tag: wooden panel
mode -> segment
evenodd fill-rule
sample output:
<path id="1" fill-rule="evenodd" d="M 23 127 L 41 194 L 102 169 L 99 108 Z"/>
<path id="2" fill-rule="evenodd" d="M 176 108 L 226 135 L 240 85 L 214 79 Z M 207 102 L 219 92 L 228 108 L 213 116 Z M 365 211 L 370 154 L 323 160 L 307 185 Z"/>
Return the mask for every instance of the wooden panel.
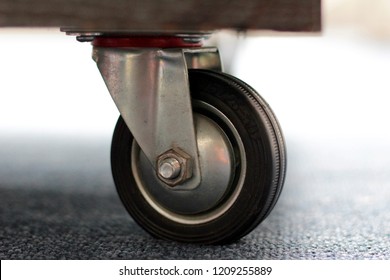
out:
<path id="1" fill-rule="evenodd" d="M 209 0 L 0 0 L 0 27 L 59 27 L 63 26 L 94 30 L 107 29 L 126 29 L 142 31 L 153 31 L 160 30 L 164 31 L 183 30 L 188 31 L 211 30 L 228 28 L 239 29 L 266 29 L 284 31 L 319 31 L 321 27 L 321 0 Z"/>

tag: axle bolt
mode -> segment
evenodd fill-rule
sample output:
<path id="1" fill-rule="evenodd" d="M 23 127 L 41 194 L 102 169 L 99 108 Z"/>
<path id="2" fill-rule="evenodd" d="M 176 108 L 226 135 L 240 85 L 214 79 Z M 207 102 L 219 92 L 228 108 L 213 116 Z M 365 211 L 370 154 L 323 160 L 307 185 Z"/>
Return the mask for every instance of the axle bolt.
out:
<path id="1" fill-rule="evenodd" d="M 156 164 L 156 174 L 160 180 L 166 184 L 171 187 L 175 187 L 175 186 L 183 183 L 192 177 L 192 161 L 190 156 L 181 149 L 175 147 L 175 148 L 169 150 L 158 156 Z"/>
<path id="2" fill-rule="evenodd" d="M 173 158 L 166 158 L 168 159 L 164 159 L 160 164 L 158 168 L 159 175 L 165 179 L 173 179 L 177 177 L 180 174 L 181 170 L 181 165 L 179 161 L 177 159 Z"/>

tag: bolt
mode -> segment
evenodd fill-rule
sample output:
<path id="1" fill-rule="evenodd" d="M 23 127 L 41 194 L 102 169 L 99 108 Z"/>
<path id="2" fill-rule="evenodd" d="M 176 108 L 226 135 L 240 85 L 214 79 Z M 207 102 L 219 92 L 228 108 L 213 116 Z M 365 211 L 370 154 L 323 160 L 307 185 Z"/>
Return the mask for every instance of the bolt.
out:
<path id="1" fill-rule="evenodd" d="M 76 36 L 76 40 L 79 42 L 91 42 L 93 41 L 95 37 L 90 35 L 78 35 L 80 36 Z"/>
<path id="2" fill-rule="evenodd" d="M 173 158 L 166 158 L 160 163 L 158 171 L 160 176 L 166 179 L 173 179 L 177 177 L 180 174 L 181 170 L 181 165 L 179 161 L 177 159 Z"/>
<path id="3" fill-rule="evenodd" d="M 157 167 L 156 172 L 159 179 L 166 184 L 171 187 L 181 184 L 187 180 L 192 177 L 192 162 L 191 157 L 179 148 L 174 148 L 169 150 L 158 156 L 156 165 Z"/>

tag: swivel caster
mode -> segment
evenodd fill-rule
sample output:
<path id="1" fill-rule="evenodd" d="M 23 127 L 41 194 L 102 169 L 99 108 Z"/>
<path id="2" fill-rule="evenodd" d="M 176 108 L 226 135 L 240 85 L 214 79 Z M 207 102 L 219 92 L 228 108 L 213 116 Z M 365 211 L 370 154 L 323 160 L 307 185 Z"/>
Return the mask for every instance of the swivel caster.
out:
<path id="1" fill-rule="evenodd" d="M 128 212 L 139 225 L 155 237 L 183 242 L 210 244 L 221 244 L 235 241 L 249 233 L 269 215 L 281 192 L 286 172 L 286 156 L 284 139 L 276 118 L 266 102 L 249 86 L 240 80 L 222 72 L 217 51 L 209 48 L 199 48 L 199 42 L 190 38 L 178 39 L 182 43 L 177 44 L 178 37 L 167 39 L 157 38 L 165 43 L 158 47 L 154 42 L 146 44 L 144 39 L 119 38 L 113 40 L 98 36 L 94 41 L 94 58 L 116 104 L 121 113 L 114 132 L 111 151 L 112 174 L 120 198 Z"/>

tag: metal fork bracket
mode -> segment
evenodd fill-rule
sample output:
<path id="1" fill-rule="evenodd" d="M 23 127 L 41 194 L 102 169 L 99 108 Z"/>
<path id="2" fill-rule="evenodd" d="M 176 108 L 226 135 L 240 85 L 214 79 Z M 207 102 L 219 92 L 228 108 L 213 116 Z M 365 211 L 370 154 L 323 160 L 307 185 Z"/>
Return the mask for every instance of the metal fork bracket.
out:
<path id="1" fill-rule="evenodd" d="M 179 48 L 127 48 L 99 47 L 95 45 L 93 51 L 93 57 L 101 73 L 111 95 L 122 117 L 142 150 L 156 171 L 158 157 L 173 149 L 178 149 L 185 152 L 190 158 L 192 167 L 192 178 L 173 188 L 177 190 L 190 190 L 195 188 L 200 184 L 201 175 L 191 102 L 188 75 L 188 68 L 201 68 L 221 70 L 220 58 L 216 48 L 191 48 L 187 49 Z"/>

